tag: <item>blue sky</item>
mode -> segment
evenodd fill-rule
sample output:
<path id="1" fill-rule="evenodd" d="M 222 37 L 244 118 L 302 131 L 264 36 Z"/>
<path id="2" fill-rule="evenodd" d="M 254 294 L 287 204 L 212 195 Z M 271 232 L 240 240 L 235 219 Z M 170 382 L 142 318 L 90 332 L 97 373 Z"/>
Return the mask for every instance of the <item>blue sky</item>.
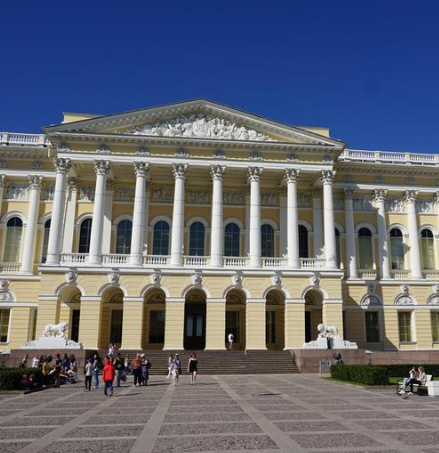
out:
<path id="1" fill-rule="evenodd" d="M 40 132 L 42 126 L 60 122 L 62 111 L 84 112 L 105 114 L 195 98 L 204 97 L 294 125 L 329 126 L 333 137 L 344 140 L 353 148 L 439 152 L 437 133 L 439 105 L 439 2 L 434 0 L 407 1 L 387 0 L 312 0 L 268 1 L 250 0 L 213 2 L 199 0 L 135 1 L 72 1 L 1 0 L 0 7 L 0 131 L 25 132 Z"/>

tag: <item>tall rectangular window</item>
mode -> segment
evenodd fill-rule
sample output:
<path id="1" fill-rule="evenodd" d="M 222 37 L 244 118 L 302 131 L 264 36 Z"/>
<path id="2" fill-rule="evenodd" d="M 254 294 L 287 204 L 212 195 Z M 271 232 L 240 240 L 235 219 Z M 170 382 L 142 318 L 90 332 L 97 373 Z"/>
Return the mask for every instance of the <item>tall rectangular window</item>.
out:
<path id="1" fill-rule="evenodd" d="M 431 312 L 431 318 L 432 336 L 433 342 L 439 342 L 439 312 Z"/>
<path id="2" fill-rule="evenodd" d="M 110 342 L 117 343 L 121 343 L 122 341 L 122 336 L 123 314 L 123 310 L 112 310 L 111 314 L 110 337 Z"/>
<path id="3" fill-rule="evenodd" d="M 1 310 L 0 311 L 0 343 L 6 343 L 8 340 L 9 320 L 10 318 L 10 310 L 8 309 L 3 309 Z"/>
<path id="4" fill-rule="evenodd" d="M 148 342 L 151 344 L 160 344 L 164 343 L 165 327 L 165 310 L 155 310 L 150 312 L 149 317 L 149 337 Z"/>
<path id="5" fill-rule="evenodd" d="M 365 324 L 366 338 L 366 342 L 371 343 L 375 343 L 380 341 L 379 328 L 379 311 L 371 311 L 369 312 L 365 312 Z"/>
<path id="6" fill-rule="evenodd" d="M 399 311 L 398 314 L 399 337 L 401 343 L 406 343 L 412 341 L 412 312 L 406 311 Z"/>

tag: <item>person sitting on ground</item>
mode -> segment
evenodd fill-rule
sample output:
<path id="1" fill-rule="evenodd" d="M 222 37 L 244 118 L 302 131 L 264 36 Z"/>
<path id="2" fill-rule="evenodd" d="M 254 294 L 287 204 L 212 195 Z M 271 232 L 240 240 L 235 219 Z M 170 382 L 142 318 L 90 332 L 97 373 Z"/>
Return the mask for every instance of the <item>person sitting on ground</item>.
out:
<path id="1" fill-rule="evenodd" d="M 28 354 L 25 354 L 25 355 L 21 361 L 19 365 L 20 368 L 27 368 L 28 356 Z"/>
<path id="2" fill-rule="evenodd" d="M 427 376 L 425 372 L 423 367 L 419 367 L 419 373 L 417 377 L 417 378 L 410 378 L 406 385 L 410 386 L 410 394 L 414 393 L 413 392 L 413 385 L 416 384 L 420 386 L 426 384 L 427 380 Z"/>
<path id="3" fill-rule="evenodd" d="M 404 378 L 402 383 L 401 385 L 400 394 L 404 394 L 407 384 L 410 380 L 411 379 L 417 379 L 419 372 L 418 367 L 414 366 L 409 370 L 409 377 Z"/>
<path id="4" fill-rule="evenodd" d="M 37 368 L 39 367 L 40 357 L 39 359 L 38 355 L 35 355 L 32 361 L 31 367 L 33 368 Z"/>
<path id="5" fill-rule="evenodd" d="M 31 385 L 31 389 L 36 387 L 40 384 L 37 384 L 36 379 L 34 374 L 30 374 L 29 379 Z"/>
<path id="6" fill-rule="evenodd" d="M 31 388 L 31 382 L 29 376 L 26 374 L 25 373 L 22 377 L 21 382 L 21 386 L 22 390 L 30 390 Z"/>
<path id="7" fill-rule="evenodd" d="M 42 367 L 43 382 L 43 386 L 44 385 L 48 386 L 51 380 L 51 374 L 52 368 L 49 363 L 49 359 L 46 357 L 44 360 Z"/>

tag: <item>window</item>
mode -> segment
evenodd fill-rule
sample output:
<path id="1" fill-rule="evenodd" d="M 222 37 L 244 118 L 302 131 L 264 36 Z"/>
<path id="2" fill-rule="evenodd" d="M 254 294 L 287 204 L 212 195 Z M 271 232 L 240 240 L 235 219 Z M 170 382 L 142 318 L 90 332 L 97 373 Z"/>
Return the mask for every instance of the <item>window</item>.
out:
<path id="1" fill-rule="evenodd" d="M 336 248 L 336 253 L 337 267 L 340 268 L 341 262 L 341 248 L 340 233 L 338 229 L 336 227 L 335 229 Z"/>
<path id="2" fill-rule="evenodd" d="M 169 255 L 169 224 L 164 221 L 159 221 L 154 225 L 153 242 L 153 255 Z"/>
<path id="3" fill-rule="evenodd" d="M 0 343 L 6 343 L 8 340 L 9 320 L 10 316 L 10 310 L 5 309 L 1 309 L 3 310 L 0 310 Z"/>
<path id="4" fill-rule="evenodd" d="M 110 336 L 109 341 L 115 343 L 121 343 L 122 341 L 122 337 L 123 315 L 123 310 L 113 310 L 111 311 L 111 315 Z"/>
<path id="5" fill-rule="evenodd" d="M 266 343 L 269 344 L 275 344 L 276 342 L 276 312 L 274 311 L 267 311 L 266 314 Z"/>
<path id="6" fill-rule="evenodd" d="M 23 224 L 22 220 L 18 217 L 13 217 L 7 222 L 6 229 L 6 236 L 4 252 L 3 259 L 4 262 L 14 263 L 18 263 L 20 260 L 20 254 L 22 235 L 23 228 Z"/>
<path id="7" fill-rule="evenodd" d="M 379 317 L 379 311 L 366 311 L 365 314 L 365 322 L 366 342 L 371 343 L 375 343 L 380 341 Z"/>
<path id="8" fill-rule="evenodd" d="M 224 247 L 224 256 L 240 256 L 240 229 L 238 225 L 234 223 L 230 223 L 225 226 Z"/>
<path id="9" fill-rule="evenodd" d="M 401 343 L 406 343 L 412 341 L 412 333 L 411 324 L 412 312 L 406 311 L 399 311 L 398 314 L 399 337 Z"/>
<path id="10" fill-rule="evenodd" d="M 299 245 L 299 257 L 302 258 L 307 258 L 309 257 L 308 236 L 308 231 L 306 227 L 302 225 L 298 225 Z"/>
<path id="11" fill-rule="evenodd" d="M 428 229 L 424 229 L 421 233 L 421 241 L 422 257 L 422 261 L 423 269 L 430 270 L 435 268 L 434 257 L 434 239 L 432 231 Z"/>
<path id="12" fill-rule="evenodd" d="M 398 228 L 393 228 L 390 232 L 390 241 L 391 261 L 391 265 L 393 270 L 404 270 L 404 251 L 403 236 L 401 230 L 397 229 Z"/>
<path id="13" fill-rule="evenodd" d="M 372 235 L 371 231 L 367 228 L 360 228 L 358 232 L 358 251 L 359 269 L 373 269 L 373 248 Z"/>
<path id="14" fill-rule="evenodd" d="M 431 314 L 431 320 L 432 336 L 433 342 L 439 342 L 439 312 L 432 311 Z"/>
<path id="15" fill-rule="evenodd" d="M 41 262 L 44 263 L 47 261 L 47 254 L 48 246 L 50 231 L 51 223 L 51 219 L 49 219 L 45 222 L 44 227 L 43 236 L 42 255 Z"/>
<path id="16" fill-rule="evenodd" d="M 240 312 L 238 311 L 226 311 L 226 338 L 231 333 L 233 334 L 235 343 L 240 343 Z"/>
<path id="17" fill-rule="evenodd" d="M 195 222 L 190 225 L 189 240 L 189 256 L 205 256 L 205 250 L 204 246 L 205 240 L 205 229 L 204 225 L 200 222 Z"/>
<path id="18" fill-rule="evenodd" d="M 123 220 L 117 225 L 116 242 L 116 254 L 130 254 L 131 248 L 132 224 L 131 220 Z"/>
<path id="19" fill-rule="evenodd" d="M 164 343 L 165 323 L 165 310 L 156 310 L 150 311 L 149 322 L 149 344 L 160 344 Z"/>
<path id="20" fill-rule="evenodd" d="M 261 228 L 261 253 L 262 257 L 274 257 L 274 230 L 272 226 L 267 224 L 263 224 Z"/>
<path id="21" fill-rule="evenodd" d="M 80 230 L 79 243 L 78 252 L 81 253 L 85 253 L 85 254 L 89 253 L 91 233 L 92 223 L 92 219 L 90 218 L 86 218 L 88 219 L 83 220 L 81 224 Z"/>

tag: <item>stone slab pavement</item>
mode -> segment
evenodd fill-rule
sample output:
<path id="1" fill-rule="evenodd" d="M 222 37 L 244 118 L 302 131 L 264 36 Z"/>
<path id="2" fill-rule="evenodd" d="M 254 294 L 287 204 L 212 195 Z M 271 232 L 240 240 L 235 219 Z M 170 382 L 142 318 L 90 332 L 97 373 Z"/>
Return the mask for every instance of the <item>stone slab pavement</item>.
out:
<path id="1" fill-rule="evenodd" d="M 237 452 L 271 453 L 278 452 L 325 452 L 439 453 L 439 399 L 415 395 L 405 400 L 394 393 L 394 387 L 375 389 L 327 381 L 315 375 L 246 375 L 242 376 L 200 376 L 196 386 L 189 385 L 188 376 L 182 376 L 179 387 L 172 386 L 166 378 L 152 377 L 147 387 L 134 387 L 130 383 L 116 389 L 113 397 L 104 397 L 102 389 L 86 392 L 80 384 L 47 390 L 29 395 L 15 394 L 0 394 L 0 453 L 38 453 L 100 453 Z"/>

